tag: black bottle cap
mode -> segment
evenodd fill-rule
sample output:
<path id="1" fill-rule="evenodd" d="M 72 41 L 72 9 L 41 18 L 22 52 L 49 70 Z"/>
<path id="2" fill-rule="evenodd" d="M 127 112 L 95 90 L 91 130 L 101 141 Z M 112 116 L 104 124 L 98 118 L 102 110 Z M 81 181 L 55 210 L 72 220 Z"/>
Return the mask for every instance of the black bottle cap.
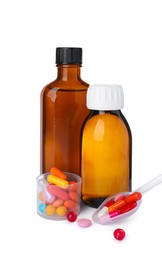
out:
<path id="1" fill-rule="evenodd" d="M 56 49 L 56 64 L 82 64 L 82 48 L 75 48 L 63 47 L 59 48 L 61 47 L 57 48 Z"/>

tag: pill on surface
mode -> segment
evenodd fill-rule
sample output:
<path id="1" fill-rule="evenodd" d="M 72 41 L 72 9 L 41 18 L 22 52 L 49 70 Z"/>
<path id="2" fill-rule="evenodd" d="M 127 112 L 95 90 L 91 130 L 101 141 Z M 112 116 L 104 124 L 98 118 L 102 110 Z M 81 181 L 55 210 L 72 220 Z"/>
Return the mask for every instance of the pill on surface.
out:
<path id="1" fill-rule="evenodd" d="M 68 181 L 65 180 L 53 175 L 48 175 L 47 178 L 48 182 L 56 185 L 59 187 L 64 188 L 62 189 L 67 189 L 69 185 Z"/>
<path id="2" fill-rule="evenodd" d="M 56 210 L 56 208 L 52 205 L 47 205 L 46 207 L 46 211 L 45 209 L 47 215 L 52 216 L 55 214 Z"/>
<path id="3" fill-rule="evenodd" d="M 61 199 L 56 199 L 53 203 L 54 208 L 55 207 L 59 207 L 59 206 L 63 205 L 64 201 Z"/>
<path id="4" fill-rule="evenodd" d="M 67 176 L 61 171 L 57 168 L 56 167 L 52 167 L 50 170 L 51 175 L 53 175 L 65 180 L 67 179 Z"/>
<path id="5" fill-rule="evenodd" d="M 77 202 L 76 204 L 75 202 L 71 200 L 67 200 L 64 202 L 64 206 L 70 210 L 73 210 L 71 211 L 76 210 L 77 206 Z"/>
<path id="6" fill-rule="evenodd" d="M 115 211 L 119 209 L 126 204 L 125 200 L 118 200 L 118 201 L 114 203 L 109 207 L 108 206 L 108 211 L 109 213 L 113 211 Z"/>
<path id="7" fill-rule="evenodd" d="M 124 230 L 119 228 L 117 229 L 113 232 L 113 234 L 115 238 L 115 239 L 119 240 L 123 240 L 125 236 L 126 235 Z"/>
<path id="8" fill-rule="evenodd" d="M 71 211 L 69 211 L 66 216 L 68 221 L 71 222 L 72 222 L 76 221 L 77 217 L 77 214 L 75 212 Z"/>
<path id="9" fill-rule="evenodd" d="M 61 216 L 65 216 L 67 213 L 67 208 L 64 206 L 60 206 L 56 208 L 56 211 L 57 215 Z"/>
<path id="10" fill-rule="evenodd" d="M 81 227 L 85 227 L 83 228 L 91 226 L 92 223 L 90 219 L 88 219 L 82 218 L 84 219 L 80 219 L 77 221 L 79 226 Z"/>
<path id="11" fill-rule="evenodd" d="M 131 194 L 126 197 L 125 200 L 126 203 L 129 203 L 140 200 L 142 198 L 142 194 L 139 192 L 135 192 Z"/>
<path id="12" fill-rule="evenodd" d="M 125 200 L 126 197 L 127 196 L 122 193 L 120 193 L 116 195 L 114 199 L 115 202 L 119 200 Z"/>
<path id="13" fill-rule="evenodd" d="M 59 198 L 63 200 L 68 200 L 69 198 L 69 197 L 68 193 L 55 185 L 49 184 L 47 187 L 48 192 L 53 195 L 58 197 Z"/>
<path id="14" fill-rule="evenodd" d="M 118 210 L 119 214 L 122 214 L 132 210 L 133 209 L 137 206 L 137 202 L 131 202 L 133 203 L 126 204 Z"/>

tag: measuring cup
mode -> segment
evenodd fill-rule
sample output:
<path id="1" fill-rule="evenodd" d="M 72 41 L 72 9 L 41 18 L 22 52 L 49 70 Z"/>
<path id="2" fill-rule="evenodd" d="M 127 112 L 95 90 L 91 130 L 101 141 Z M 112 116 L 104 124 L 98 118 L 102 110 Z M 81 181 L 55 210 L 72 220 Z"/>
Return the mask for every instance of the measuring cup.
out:
<path id="1" fill-rule="evenodd" d="M 139 192 L 143 194 L 145 192 L 155 186 L 162 182 L 162 174 L 160 175 L 159 175 L 139 188 L 132 192 L 122 192 L 111 196 L 104 200 L 103 202 L 93 214 L 92 217 L 93 221 L 100 224 L 104 225 L 105 224 L 111 224 L 117 221 L 121 220 L 130 216 L 136 212 L 141 204 L 142 200 L 143 199 L 138 200 L 137 203 L 136 207 L 129 211 L 122 214 L 116 215 L 118 216 L 110 217 L 110 215 L 108 213 L 108 207 L 105 207 L 105 206 L 108 202 L 109 201 L 115 198 L 119 195 L 123 196 L 127 196 L 135 192 Z"/>

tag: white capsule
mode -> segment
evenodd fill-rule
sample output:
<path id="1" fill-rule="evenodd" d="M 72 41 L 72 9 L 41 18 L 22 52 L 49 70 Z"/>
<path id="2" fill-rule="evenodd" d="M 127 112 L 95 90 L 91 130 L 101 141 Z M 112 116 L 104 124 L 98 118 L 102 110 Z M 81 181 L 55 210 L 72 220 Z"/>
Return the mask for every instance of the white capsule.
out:
<path id="1" fill-rule="evenodd" d="M 99 211 L 98 216 L 99 217 L 100 217 L 106 214 L 107 212 L 108 214 L 108 207 L 104 206 L 105 207 L 101 207 L 103 208 Z"/>

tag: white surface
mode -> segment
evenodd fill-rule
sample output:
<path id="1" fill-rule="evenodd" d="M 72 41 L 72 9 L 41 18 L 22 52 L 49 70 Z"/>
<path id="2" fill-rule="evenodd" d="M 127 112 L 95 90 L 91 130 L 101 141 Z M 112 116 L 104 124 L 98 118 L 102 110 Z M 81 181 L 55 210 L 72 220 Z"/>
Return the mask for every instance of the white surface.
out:
<path id="1" fill-rule="evenodd" d="M 50 82 L 56 77 L 55 60 L 55 48 L 61 46 L 74 46 L 83 47 L 83 61 L 82 78 L 91 84 L 99 83 L 118 84 L 123 86 L 125 97 L 125 105 L 123 112 L 131 127 L 133 136 L 133 190 L 162 172 L 161 160 L 162 156 L 162 115 L 162 39 L 161 35 L 162 27 L 162 8 L 160 0 L 139 0 L 133 1 L 127 0 L 73 1 L 75 0 L 17 1 L 0 1 L 0 46 L 0 113 L 1 125 L 0 132 L 1 140 L 0 144 L 1 154 L 1 180 L 0 195 L 1 201 L 0 242 L 0 259 L 24 259 L 100 259 L 149 259 L 161 260 L 162 208 L 162 189 L 161 185 L 149 191 L 144 195 L 142 204 L 138 212 L 128 220 L 111 226 L 102 226 L 94 224 L 88 229 L 78 228 L 77 223 L 55 222 L 44 220 L 36 215 L 36 178 L 39 173 L 39 98 L 40 92 L 44 85 Z M 115 241 L 112 234 L 114 229 L 120 227 L 126 231 L 127 237 L 121 242 Z M 82 210 L 80 217 L 91 217 L 92 209 Z"/>

